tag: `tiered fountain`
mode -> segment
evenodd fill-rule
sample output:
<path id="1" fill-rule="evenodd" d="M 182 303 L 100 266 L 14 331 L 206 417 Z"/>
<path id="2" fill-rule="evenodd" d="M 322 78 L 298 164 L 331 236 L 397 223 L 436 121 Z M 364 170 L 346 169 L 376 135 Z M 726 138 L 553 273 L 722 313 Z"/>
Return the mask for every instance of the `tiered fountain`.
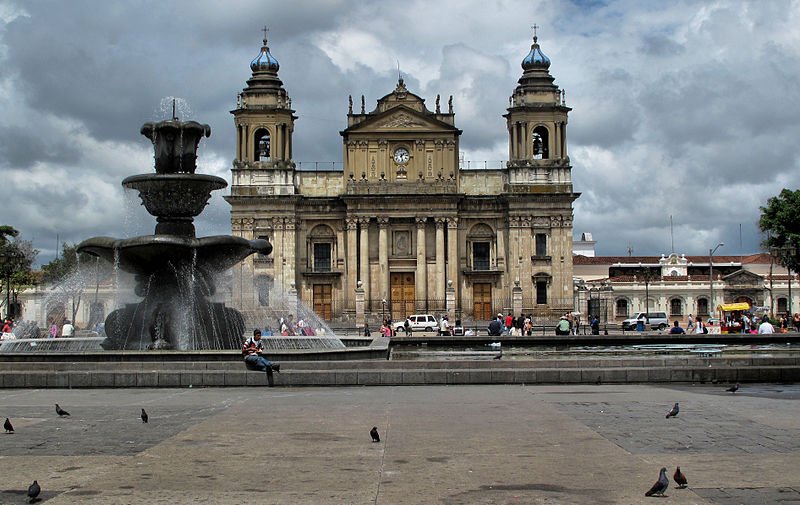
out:
<path id="1" fill-rule="evenodd" d="M 124 239 L 93 237 L 79 244 L 78 251 L 101 257 L 121 270 L 136 275 L 136 293 L 142 300 L 111 312 L 105 320 L 106 340 L 101 344 L 105 350 L 173 349 L 178 350 L 231 349 L 240 347 L 245 328 L 244 318 L 238 311 L 207 299 L 215 293 L 214 277 L 255 252 L 269 254 L 273 248 L 266 240 L 252 240 L 231 236 L 215 236 L 196 238 L 193 221 L 207 204 L 212 191 L 225 188 L 227 184 L 223 178 L 195 173 L 198 146 L 202 137 L 210 137 L 210 126 L 192 121 L 180 121 L 175 115 L 173 103 L 173 119 L 143 125 L 140 132 L 152 141 L 155 151 L 155 173 L 131 176 L 122 181 L 123 187 L 137 190 L 147 211 L 158 219 L 154 234 Z"/>

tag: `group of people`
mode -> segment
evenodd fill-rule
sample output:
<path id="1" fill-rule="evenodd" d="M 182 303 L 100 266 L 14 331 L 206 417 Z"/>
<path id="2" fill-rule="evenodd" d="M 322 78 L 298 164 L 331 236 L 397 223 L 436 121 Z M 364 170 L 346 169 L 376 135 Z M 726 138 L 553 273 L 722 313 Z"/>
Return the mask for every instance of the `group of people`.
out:
<path id="1" fill-rule="evenodd" d="M 578 335 L 582 324 L 579 314 L 567 313 L 561 317 L 556 325 L 555 331 L 556 335 Z M 600 335 L 600 321 L 598 316 L 594 315 L 590 315 L 588 319 L 588 324 L 592 335 Z M 584 326 L 584 334 L 585 332 L 585 324 Z"/>
<path id="2" fill-rule="evenodd" d="M 760 319 L 755 316 L 743 314 L 737 319 L 737 323 L 741 328 L 742 333 L 770 334 L 775 333 L 775 329 L 766 315 L 762 316 Z M 703 321 L 702 317 L 698 316 L 695 320 L 690 313 L 688 320 L 687 329 L 681 327 L 679 321 L 675 320 L 673 325 L 670 329 L 670 334 L 684 334 L 688 333 L 699 334 L 705 334 L 709 333 L 707 325 Z"/>
<path id="3" fill-rule="evenodd" d="M 488 329 L 489 336 L 532 336 L 534 329 L 534 323 L 533 316 L 521 314 L 515 318 L 510 312 L 504 316 L 502 313 L 498 313 L 496 317 L 489 322 Z"/>

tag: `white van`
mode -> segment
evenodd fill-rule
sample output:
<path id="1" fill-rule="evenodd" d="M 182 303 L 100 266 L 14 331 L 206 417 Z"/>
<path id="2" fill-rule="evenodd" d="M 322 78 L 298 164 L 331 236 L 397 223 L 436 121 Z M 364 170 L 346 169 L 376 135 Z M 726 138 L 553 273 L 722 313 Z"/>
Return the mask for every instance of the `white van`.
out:
<path id="1" fill-rule="evenodd" d="M 439 324 L 435 316 L 428 314 L 417 314 L 413 315 L 409 315 L 407 319 L 410 325 L 411 331 L 425 331 L 427 332 L 438 331 L 439 327 Z M 396 334 L 404 331 L 405 320 L 393 323 L 393 328 Z"/>
<path id="2" fill-rule="evenodd" d="M 652 312 L 648 313 L 641 312 L 634 314 L 634 317 L 627 319 L 622 322 L 622 330 L 635 330 L 639 320 L 644 320 L 645 327 L 662 330 L 666 329 L 669 325 L 667 314 L 664 312 Z"/>

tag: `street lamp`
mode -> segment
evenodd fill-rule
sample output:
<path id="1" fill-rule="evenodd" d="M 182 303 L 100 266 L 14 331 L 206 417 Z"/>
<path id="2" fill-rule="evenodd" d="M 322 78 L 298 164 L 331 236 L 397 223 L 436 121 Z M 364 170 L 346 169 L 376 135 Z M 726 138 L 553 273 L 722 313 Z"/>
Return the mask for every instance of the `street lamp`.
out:
<path id="1" fill-rule="evenodd" d="M 384 297 L 381 301 L 382 307 L 382 319 L 384 323 L 386 322 L 386 318 L 385 314 L 387 301 Z"/>
<path id="2" fill-rule="evenodd" d="M 710 302 L 709 313 L 709 317 L 713 316 L 714 307 L 713 288 L 713 255 L 719 247 L 724 246 L 724 242 L 720 242 L 717 246 L 712 249 L 709 249 L 709 259 L 710 267 L 709 271 L 710 283 L 710 297 L 709 304 Z"/>

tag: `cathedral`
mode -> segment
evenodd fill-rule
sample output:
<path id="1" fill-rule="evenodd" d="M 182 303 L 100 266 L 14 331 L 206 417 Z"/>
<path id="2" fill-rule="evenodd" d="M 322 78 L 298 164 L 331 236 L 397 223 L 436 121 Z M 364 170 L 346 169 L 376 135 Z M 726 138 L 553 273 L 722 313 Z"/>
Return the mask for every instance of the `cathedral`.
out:
<path id="1" fill-rule="evenodd" d="M 252 255 L 234 270 L 232 304 L 245 310 L 268 306 L 278 293 L 291 293 L 328 321 L 361 324 L 384 317 L 400 320 L 413 313 L 445 315 L 470 321 L 488 320 L 499 312 L 525 312 L 548 318 L 573 310 L 572 204 L 579 195 L 573 191 L 566 129 L 569 107 L 549 71 L 550 63 L 534 37 L 529 53 L 521 60 L 522 73 L 505 109 L 509 160 L 499 167 L 464 167 L 459 158 L 459 135 L 452 96 L 443 104 L 437 95 L 433 110 L 399 78 L 395 87 L 368 110 L 363 95 L 359 104 L 350 99 L 345 128 L 340 132 L 343 144 L 343 170 L 304 170 L 295 165 L 292 143 L 296 119 L 289 95 L 278 75 L 279 65 L 264 39 L 259 55 L 250 63 L 252 74 L 232 111 L 236 132 L 236 148 L 229 201 L 233 234 L 249 239 L 265 238 L 274 246 L 271 255 Z"/>

